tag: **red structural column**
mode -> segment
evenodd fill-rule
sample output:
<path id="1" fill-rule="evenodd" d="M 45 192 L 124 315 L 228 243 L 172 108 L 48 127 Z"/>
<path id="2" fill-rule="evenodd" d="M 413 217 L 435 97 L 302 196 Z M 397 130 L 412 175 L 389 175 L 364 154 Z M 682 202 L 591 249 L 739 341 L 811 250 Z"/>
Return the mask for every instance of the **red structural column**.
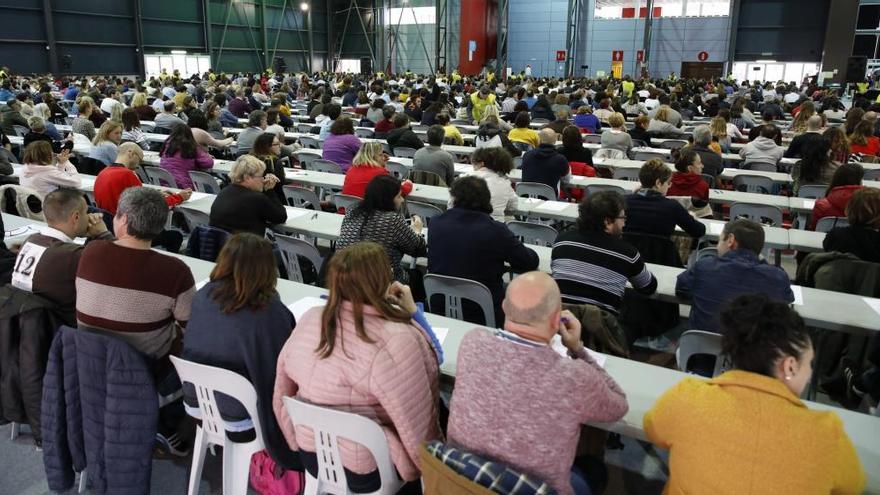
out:
<path id="1" fill-rule="evenodd" d="M 497 2 L 490 0 L 461 0 L 459 63 L 459 72 L 463 75 L 473 75 L 479 73 L 488 60 L 496 57 L 497 49 Z M 476 50 L 470 53 L 471 41 L 476 42 Z"/>

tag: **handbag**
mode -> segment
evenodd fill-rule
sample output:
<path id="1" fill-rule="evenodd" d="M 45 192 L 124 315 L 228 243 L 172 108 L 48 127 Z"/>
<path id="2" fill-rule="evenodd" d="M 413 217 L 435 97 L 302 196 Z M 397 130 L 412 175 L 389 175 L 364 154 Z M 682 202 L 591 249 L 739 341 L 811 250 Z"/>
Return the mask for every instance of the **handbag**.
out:
<path id="1" fill-rule="evenodd" d="M 300 494 L 305 486 L 305 478 L 303 472 L 287 470 L 276 464 L 266 451 L 262 450 L 252 456 L 250 465 L 249 478 L 251 487 L 258 493 L 262 495 L 293 495 Z"/>

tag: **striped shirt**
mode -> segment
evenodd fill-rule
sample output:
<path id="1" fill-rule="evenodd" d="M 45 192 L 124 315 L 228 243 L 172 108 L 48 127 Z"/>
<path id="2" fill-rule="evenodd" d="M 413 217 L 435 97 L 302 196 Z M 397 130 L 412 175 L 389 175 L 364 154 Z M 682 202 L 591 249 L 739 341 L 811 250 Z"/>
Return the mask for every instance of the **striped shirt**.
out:
<path id="1" fill-rule="evenodd" d="M 601 232 L 583 232 L 576 230 L 570 230 L 559 235 L 552 249 L 551 260 L 551 272 L 561 291 L 563 302 L 578 304 L 592 304 L 617 314 L 628 282 L 639 292 L 647 294 L 655 293 L 657 285 L 656 279 L 647 268 L 638 251 L 620 238 Z"/>
<path id="2" fill-rule="evenodd" d="M 192 300 L 195 293 L 194 281 L 191 271 L 181 260 L 152 250 L 141 250 L 119 246 L 110 241 L 93 241 L 86 246 L 81 257 L 76 278 L 76 309 L 78 324 L 83 327 L 105 331 L 126 341 L 141 353 L 153 358 L 162 358 L 168 354 L 175 336 L 175 321 L 185 322 L 189 319 Z"/>

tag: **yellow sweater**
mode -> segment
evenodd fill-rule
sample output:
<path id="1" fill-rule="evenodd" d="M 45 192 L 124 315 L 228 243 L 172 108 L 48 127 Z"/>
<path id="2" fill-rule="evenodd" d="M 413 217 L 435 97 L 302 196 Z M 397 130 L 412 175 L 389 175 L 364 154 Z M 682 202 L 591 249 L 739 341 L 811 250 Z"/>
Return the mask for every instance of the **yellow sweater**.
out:
<path id="1" fill-rule="evenodd" d="M 509 132 L 508 137 L 510 141 L 514 141 L 526 143 L 537 149 L 539 145 L 539 138 L 537 132 L 530 128 L 514 128 Z"/>
<path id="2" fill-rule="evenodd" d="M 457 127 L 450 124 L 443 127 L 445 134 L 445 140 L 454 140 L 455 144 L 459 145 L 463 145 L 464 143 L 463 137 Z"/>
<path id="3" fill-rule="evenodd" d="M 644 417 L 644 429 L 649 439 L 658 446 L 670 451 L 670 476 L 663 494 L 760 495 L 859 494 L 864 488 L 866 479 L 853 446 L 837 414 L 810 410 L 779 380 L 750 372 L 734 370 L 708 381 L 688 377 L 666 392 Z"/>

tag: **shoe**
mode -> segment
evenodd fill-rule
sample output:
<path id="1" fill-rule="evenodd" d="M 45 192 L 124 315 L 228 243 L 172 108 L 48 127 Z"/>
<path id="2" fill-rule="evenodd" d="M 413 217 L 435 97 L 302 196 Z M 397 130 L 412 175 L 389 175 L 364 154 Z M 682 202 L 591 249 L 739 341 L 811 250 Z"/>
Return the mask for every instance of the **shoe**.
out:
<path id="1" fill-rule="evenodd" d="M 178 457 L 187 457 L 190 453 L 190 446 L 176 433 L 166 436 L 160 433 L 156 433 L 156 441 L 159 445 L 160 449 L 166 453 Z"/>

